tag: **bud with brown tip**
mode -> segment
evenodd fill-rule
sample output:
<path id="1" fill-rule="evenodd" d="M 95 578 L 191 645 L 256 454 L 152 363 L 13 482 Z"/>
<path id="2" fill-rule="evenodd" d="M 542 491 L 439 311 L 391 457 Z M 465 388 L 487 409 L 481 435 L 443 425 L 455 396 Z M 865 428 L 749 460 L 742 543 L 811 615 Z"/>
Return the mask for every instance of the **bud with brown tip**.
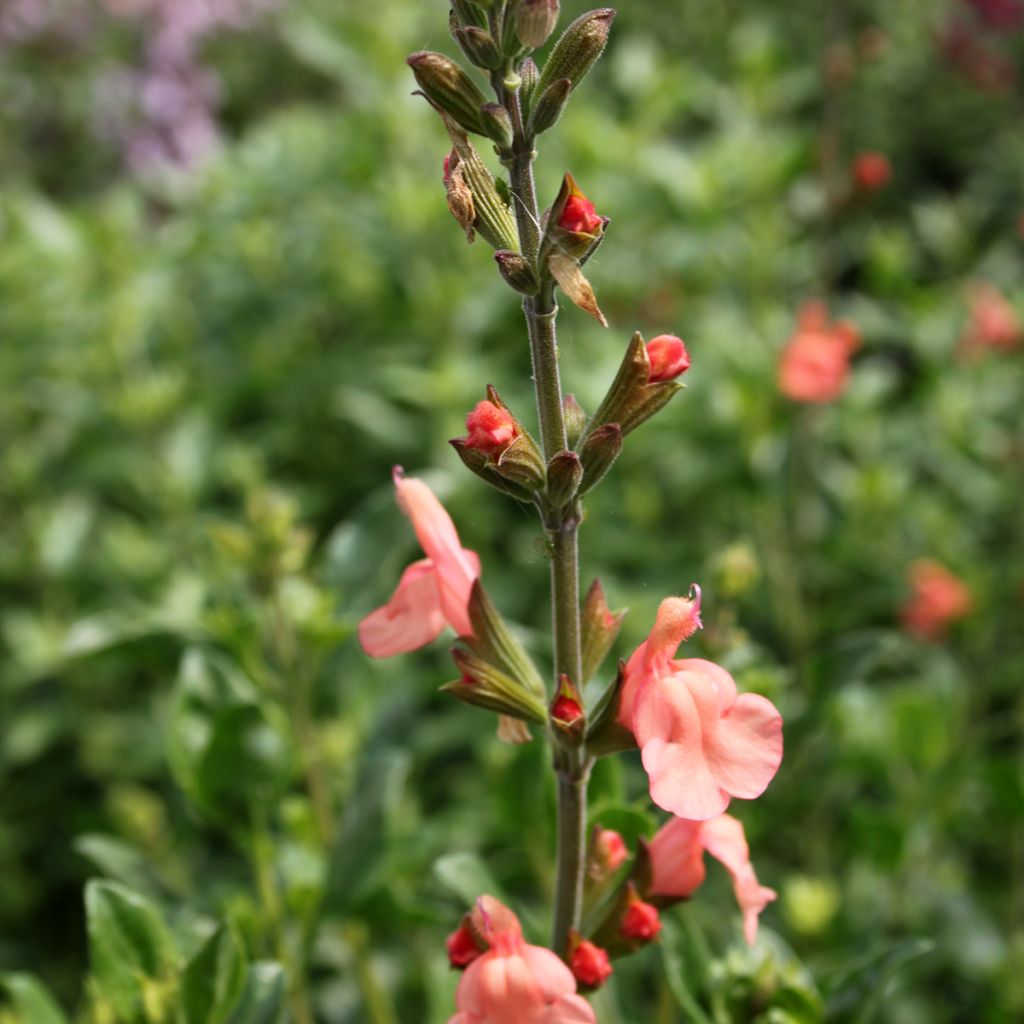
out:
<path id="1" fill-rule="evenodd" d="M 516 7 L 516 31 L 523 46 L 533 49 L 543 46 L 554 30 L 560 14 L 560 0 L 518 0 Z"/>
<path id="2" fill-rule="evenodd" d="M 569 79 L 574 89 L 599 59 L 606 46 L 612 22 L 616 14 L 613 8 L 602 8 L 584 14 L 571 23 L 555 45 L 543 69 L 538 87 L 538 95 L 542 95 L 549 85 L 560 79 Z"/>
<path id="3" fill-rule="evenodd" d="M 486 134 L 481 117 L 481 108 L 487 101 L 483 94 L 459 64 L 442 54 L 430 51 L 421 51 L 408 56 L 407 62 L 425 96 L 436 106 L 448 114 L 464 129 L 481 135 Z"/>

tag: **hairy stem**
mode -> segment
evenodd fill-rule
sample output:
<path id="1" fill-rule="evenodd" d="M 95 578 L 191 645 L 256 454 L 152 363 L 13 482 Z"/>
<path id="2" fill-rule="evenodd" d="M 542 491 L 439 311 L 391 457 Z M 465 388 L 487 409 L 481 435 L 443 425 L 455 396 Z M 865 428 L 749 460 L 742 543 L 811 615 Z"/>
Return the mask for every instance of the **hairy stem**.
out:
<path id="1" fill-rule="evenodd" d="M 562 746 L 555 740 L 554 765 L 557 777 L 557 859 L 551 947 L 561 954 L 566 953 L 569 931 L 580 926 L 586 847 L 586 791 L 590 765 L 584 752 Z M 582 512 L 577 501 L 558 509 L 543 509 L 545 530 L 550 547 L 555 678 L 566 675 L 578 685 L 582 676 L 580 629 L 578 532 Z M 523 306 L 528 328 L 534 384 L 543 452 L 547 460 L 567 447 L 558 362 L 554 285 L 548 279 L 536 296 L 524 299 Z M 513 123 L 514 141 L 508 165 L 523 256 L 536 263 L 540 246 L 539 214 L 533 172 L 533 140 L 524 131 L 519 96 L 511 89 L 502 96 Z M 537 268 L 543 280 L 543 268 Z"/>

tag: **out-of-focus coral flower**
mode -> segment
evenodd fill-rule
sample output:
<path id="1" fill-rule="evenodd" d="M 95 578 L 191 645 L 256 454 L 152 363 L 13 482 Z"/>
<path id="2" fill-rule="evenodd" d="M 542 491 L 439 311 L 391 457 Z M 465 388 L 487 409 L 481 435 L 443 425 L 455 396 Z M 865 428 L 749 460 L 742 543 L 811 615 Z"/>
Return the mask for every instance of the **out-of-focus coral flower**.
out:
<path id="1" fill-rule="evenodd" d="M 1004 94 L 1013 87 L 1017 79 L 1017 71 L 1013 62 L 974 27 L 960 19 L 954 19 L 945 28 L 939 38 L 939 46 L 949 64 L 976 87 L 989 93 Z"/>
<path id="2" fill-rule="evenodd" d="M 852 175 L 855 186 L 863 192 L 875 192 L 885 187 L 892 178 L 892 169 L 889 159 L 885 154 L 875 151 L 866 151 L 858 154 L 855 158 L 852 165 Z"/>
<path id="3" fill-rule="evenodd" d="M 973 599 L 970 591 L 962 581 L 941 564 L 931 559 L 920 559 L 911 564 L 907 571 L 907 577 L 912 589 L 912 595 L 902 608 L 901 619 L 906 629 L 920 637 L 931 640 L 940 639 L 946 632 L 950 624 L 967 616 L 973 608 Z"/>
<path id="4" fill-rule="evenodd" d="M 650 371 L 647 383 L 649 384 L 673 380 L 689 369 L 691 364 L 690 356 L 682 339 L 670 334 L 656 336 L 646 344 L 646 350 L 650 363 Z"/>
<path id="5" fill-rule="evenodd" d="M 810 301 L 803 306 L 799 315 L 797 329 L 782 352 L 778 369 L 778 385 L 783 394 L 794 401 L 820 403 L 832 401 L 842 394 L 848 381 L 850 357 L 859 345 L 859 334 L 854 326 L 844 321 L 830 322 L 824 304 Z"/>
<path id="6" fill-rule="evenodd" d="M 675 899 L 687 899 L 705 880 L 704 851 L 708 852 L 725 866 L 732 878 L 735 895 L 743 915 L 744 933 L 748 943 L 753 944 L 756 938 L 759 914 L 777 895 L 774 890 L 760 885 L 750 861 L 749 850 L 742 824 L 730 815 L 724 814 L 706 821 L 693 821 L 677 817 L 671 820 L 657 832 L 649 846 L 652 872 L 651 895 Z"/>
<path id="7" fill-rule="evenodd" d="M 1021 27 L 1024 23 L 1024 0 L 966 0 L 967 3 L 987 25 L 994 29 L 1011 30 Z"/>
<path id="8" fill-rule="evenodd" d="M 723 813 L 732 797 L 752 799 L 762 793 L 776 773 L 783 753 L 782 718 L 774 705 L 763 696 L 738 692 L 732 676 L 717 664 L 701 659 L 672 659 L 678 646 L 699 627 L 700 591 L 695 587 L 693 598 L 669 598 L 662 602 L 652 631 L 627 662 L 620 699 L 618 722 L 632 732 L 641 750 L 643 764 L 649 778 L 651 799 L 660 807 L 685 819 L 706 820 Z"/>
<path id="9" fill-rule="evenodd" d="M 963 337 L 964 350 L 970 353 L 986 348 L 1003 349 L 1015 347 L 1024 335 L 1019 318 L 1014 308 L 998 289 L 984 281 L 972 286 L 970 298 L 969 321 Z"/>
<path id="10" fill-rule="evenodd" d="M 466 418 L 467 435 L 463 442 L 466 447 L 476 449 L 494 459 L 498 458 L 519 434 L 519 428 L 514 418 L 506 411 L 487 399 L 478 403 Z"/>
<path id="11" fill-rule="evenodd" d="M 448 624 L 459 635 L 471 635 L 472 629 L 468 612 L 468 604 L 473 584 L 480 574 L 479 559 L 475 552 L 463 548 L 451 519 L 429 487 L 420 480 L 405 478 L 399 466 L 393 473 L 398 503 L 410 519 L 420 545 L 427 557 L 408 566 L 388 602 L 364 618 L 359 625 L 359 638 L 364 651 L 372 657 L 386 657 L 411 651 L 433 641 Z"/>
<path id="12" fill-rule="evenodd" d="M 596 1024 L 596 1018 L 589 1004 L 576 993 L 576 981 L 569 967 L 551 950 L 525 943 L 519 923 L 514 913 L 491 896 L 481 896 L 472 915 L 472 928 L 488 949 L 468 966 L 460 981 L 456 993 L 457 1013 L 449 1019 L 449 1024 Z"/>

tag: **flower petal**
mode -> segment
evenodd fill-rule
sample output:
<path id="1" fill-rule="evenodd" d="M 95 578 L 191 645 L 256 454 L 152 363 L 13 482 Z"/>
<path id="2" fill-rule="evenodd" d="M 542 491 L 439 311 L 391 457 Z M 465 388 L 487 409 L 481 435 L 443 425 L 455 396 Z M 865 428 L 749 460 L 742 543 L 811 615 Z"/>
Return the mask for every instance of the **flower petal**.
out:
<path id="1" fill-rule="evenodd" d="M 361 621 L 358 628 L 360 642 L 365 652 L 372 657 L 382 658 L 414 650 L 434 640 L 445 627 L 445 618 L 442 612 L 435 568 L 429 558 L 414 563 L 405 570 L 393 594 L 386 604 L 372 612 Z"/>
<path id="2" fill-rule="evenodd" d="M 467 609 L 473 582 L 480 576 L 480 563 L 475 553 L 463 548 L 451 518 L 428 486 L 420 480 L 404 477 L 397 467 L 394 474 L 397 497 L 400 506 L 409 517 L 421 547 L 436 568 L 441 608 L 447 621 L 458 635 L 470 635 L 472 631 Z"/>
<path id="3" fill-rule="evenodd" d="M 783 757 L 782 717 L 772 703 L 762 696 L 745 692 L 722 714 L 710 742 L 706 744 L 706 754 L 712 773 L 724 790 L 733 796 L 748 799 L 759 796 L 765 790 L 777 771 Z"/>
<path id="4" fill-rule="evenodd" d="M 596 1024 L 596 1017 L 593 1009 L 581 996 L 573 994 L 561 996 L 536 1019 L 539 1024 Z"/>
<path id="5" fill-rule="evenodd" d="M 735 681 L 729 672 L 715 663 L 705 659 L 695 658 L 674 660 L 670 664 L 671 672 L 696 672 L 708 676 L 714 685 L 720 710 L 725 711 L 734 703 L 737 695 L 737 689 Z"/>
<path id="6" fill-rule="evenodd" d="M 759 915 L 768 903 L 777 898 L 775 891 L 759 884 L 749 857 L 749 850 L 742 824 L 730 815 L 725 814 L 702 824 L 701 842 L 707 851 L 724 865 L 732 876 L 735 895 L 744 917 L 744 933 L 747 941 L 751 946 L 755 942 Z"/>
<path id="7" fill-rule="evenodd" d="M 534 945 L 526 945 L 522 954 L 531 971 L 545 1002 L 551 1002 L 559 996 L 576 993 L 576 981 L 570 969 L 561 958 L 549 949 Z"/>
<path id="8" fill-rule="evenodd" d="M 705 733 L 714 728 L 718 713 L 714 685 L 698 673 L 684 672 L 659 679 L 639 691 L 634 704 L 633 730 L 642 752 L 642 762 L 649 777 L 651 798 L 659 806 L 684 819 L 703 820 L 718 815 L 728 806 L 729 796 L 713 776 L 705 754 Z"/>
<path id="9" fill-rule="evenodd" d="M 700 840 L 703 823 L 674 816 L 654 836 L 649 847 L 652 875 L 651 894 L 673 898 L 688 898 L 705 880 L 704 849 Z"/>

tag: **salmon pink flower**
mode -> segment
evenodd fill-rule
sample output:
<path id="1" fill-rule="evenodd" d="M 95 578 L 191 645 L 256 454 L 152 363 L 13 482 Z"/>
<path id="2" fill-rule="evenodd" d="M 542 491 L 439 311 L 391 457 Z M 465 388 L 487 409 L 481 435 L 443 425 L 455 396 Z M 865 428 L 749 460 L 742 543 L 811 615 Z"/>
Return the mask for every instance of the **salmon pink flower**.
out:
<path id="1" fill-rule="evenodd" d="M 518 920 L 511 911 L 491 896 L 481 896 L 472 915 L 472 929 L 489 949 L 468 966 L 460 981 L 456 993 L 457 1013 L 449 1019 L 449 1024 L 597 1024 L 594 1012 L 584 999 L 576 993 L 576 981 L 569 967 L 552 950 L 525 943 Z"/>
<path id="2" fill-rule="evenodd" d="M 687 899 L 704 882 L 705 874 L 703 854 L 707 851 L 724 865 L 732 877 L 735 895 L 743 915 L 745 938 L 750 945 L 755 942 L 759 913 L 778 895 L 771 889 L 760 885 L 750 861 L 749 851 L 742 824 L 727 813 L 704 821 L 693 821 L 677 817 L 662 826 L 649 845 L 652 872 L 651 895 L 672 899 Z"/>
<path id="3" fill-rule="evenodd" d="M 973 285 L 970 298 L 970 316 L 963 340 L 964 348 L 969 351 L 986 348 L 1007 349 L 1016 346 L 1024 336 L 1020 321 L 1014 308 L 997 288 L 984 282 Z"/>
<path id="4" fill-rule="evenodd" d="M 468 606 L 473 584 L 481 573 L 477 554 L 463 548 L 451 519 L 429 487 L 420 480 L 405 478 L 401 467 L 396 467 L 393 476 L 399 505 L 410 519 L 420 545 L 427 557 L 407 567 L 388 603 L 366 616 L 359 624 L 359 638 L 364 651 L 372 657 L 386 657 L 415 650 L 434 640 L 448 624 L 459 635 L 472 635 Z"/>
<path id="5" fill-rule="evenodd" d="M 676 648 L 699 627 L 700 591 L 695 586 L 693 598 L 668 598 L 660 605 L 654 628 L 626 663 L 617 721 L 632 733 L 639 745 L 653 803 L 674 814 L 693 820 L 705 820 L 723 813 L 732 797 L 749 799 L 761 795 L 775 774 L 783 756 L 782 717 L 765 697 L 749 693 L 739 694 L 730 673 L 704 658 L 673 660 Z"/>
<path id="6" fill-rule="evenodd" d="M 838 398 L 845 389 L 848 380 L 850 357 L 859 345 L 859 335 L 855 327 L 845 321 L 829 322 L 825 308 L 821 303 L 807 303 L 800 313 L 797 329 L 782 352 L 778 369 L 778 386 L 786 397 L 798 402 L 825 403 Z"/>
<path id="7" fill-rule="evenodd" d="M 973 608 L 973 599 L 970 591 L 963 582 L 937 561 L 923 559 L 913 562 L 907 572 L 913 593 L 902 609 L 901 618 L 906 629 L 924 639 L 937 640 L 945 634 L 950 624 L 967 616 Z"/>
<path id="8" fill-rule="evenodd" d="M 691 361 L 684 342 L 676 336 L 668 334 L 657 336 L 647 343 L 646 350 L 650 365 L 650 372 L 647 383 L 651 384 L 673 380 L 690 368 Z"/>

